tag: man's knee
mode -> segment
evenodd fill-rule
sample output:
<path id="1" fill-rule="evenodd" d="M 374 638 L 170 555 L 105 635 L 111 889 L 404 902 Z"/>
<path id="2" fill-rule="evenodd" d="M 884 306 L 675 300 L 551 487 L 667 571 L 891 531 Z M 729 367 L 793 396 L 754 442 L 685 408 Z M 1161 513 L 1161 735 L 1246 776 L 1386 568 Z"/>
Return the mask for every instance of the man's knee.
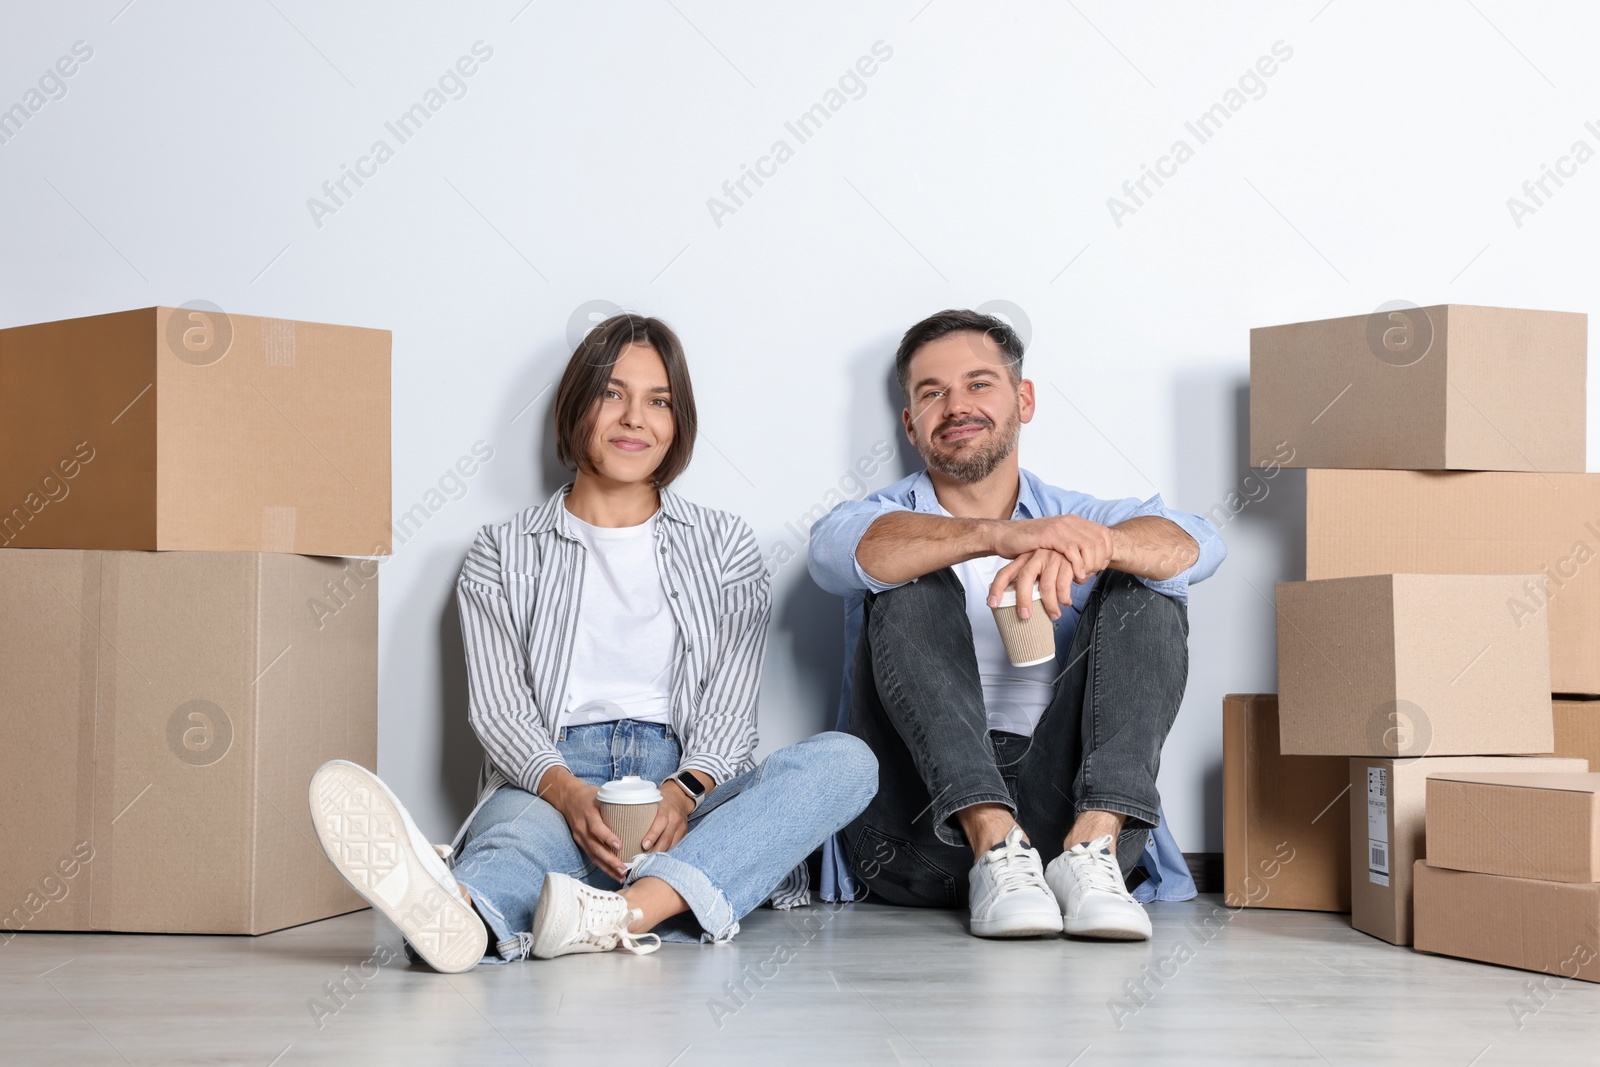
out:
<path id="1" fill-rule="evenodd" d="M 908 616 L 919 619 L 949 615 L 965 615 L 966 605 L 964 588 L 952 568 L 943 568 L 912 581 L 871 596 L 868 626 L 874 632 L 880 631 L 886 620 L 902 616 Z"/>
<path id="2" fill-rule="evenodd" d="M 1134 629 L 1158 642 L 1185 644 L 1188 636 L 1187 608 L 1183 603 L 1151 588 L 1135 576 L 1118 570 L 1108 570 L 1102 573 L 1096 587 L 1098 626 L 1101 632 Z"/>

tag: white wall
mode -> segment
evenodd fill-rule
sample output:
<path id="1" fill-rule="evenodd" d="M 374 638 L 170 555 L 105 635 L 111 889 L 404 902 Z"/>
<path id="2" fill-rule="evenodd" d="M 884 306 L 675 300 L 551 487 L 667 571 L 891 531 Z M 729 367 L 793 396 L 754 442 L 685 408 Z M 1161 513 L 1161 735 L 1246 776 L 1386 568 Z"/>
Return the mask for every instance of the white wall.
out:
<path id="1" fill-rule="evenodd" d="M 405 511 L 480 439 L 496 457 L 383 568 L 380 767 L 433 835 L 446 836 L 469 803 L 477 752 L 464 716 L 451 583 L 475 529 L 541 499 L 555 484 L 544 424 L 575 309 L 599 299 L 668 318 L 687 341 L 705 429 L 684 493 L 747 516 L 770 553 L 878 441 L 899 442 L 886 369 L 899 332 L 933 309 L 1007 300 L 1026 314 L 1041 414 L 1023 436 L 1023 462 L 1056 483 L 1106 496 L 1164 494 L 1170 504 L 1204 512 L 1242 484 L 1249 326 L 1368 311 L 1393 298 L 1589 310 L 1600 276 L 1592 252 L 1600 163 L 1584 166 L 1518 226 L 1505 201 L 1580 140 L 1600 148 L 1600 95 L 1588 46 L 1600 25 L 1590 4 L 1300 2 L 1205 5 L 907 2 L 768 5 L 686 0 L 584 5 L 508 0 L 480 4 L 124 1 L 42 5 L 11 0 L 0 14 L 0 107 L 10 106 L 79 40 L 94 54 L 0 151 L 0 325 L 205 298 L 231 311 L 384 327 L 394 330 L 394 511 Z M 1232 553 L 1221 574 L 1194 590 L 1190 689 L 1162 769 L 1170 823 L 1186 850 L 1220 850 L 1220 700 L 1224 692 L 1274 689 L 1272 582 L 1299 575 L 1303 478 L 1289 471 L 1224 529 Z M 840 654 L 836 601 L 812 587 L 800 559 L 781 567 L 762 707 L 763 750 L 823 728 L 833 714 Z M 479 40 L 494 53 L 408 144 L 384 129 Z M 881 40 L 893 54 L 806 144 L 784 129 Z M 1206 144 L 1184 129 L 1281 40 L 1293 54 Z M 1195 152 L 1136 212 L 1114 221 L 1106 201 L 1183 137 Z M 383 138 L 396 152 L 334 213 L 315 219 L 306 201 Z M 706 202 L 783 138 L 794 152 L 735 212 L 715 219 Z"/>

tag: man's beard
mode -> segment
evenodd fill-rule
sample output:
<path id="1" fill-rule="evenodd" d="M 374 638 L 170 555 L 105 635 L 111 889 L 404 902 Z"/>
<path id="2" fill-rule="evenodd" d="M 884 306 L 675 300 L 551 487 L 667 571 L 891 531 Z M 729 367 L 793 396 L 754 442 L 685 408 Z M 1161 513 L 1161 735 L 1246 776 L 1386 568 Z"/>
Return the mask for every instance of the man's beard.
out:
<path id="1" fill-rule="evenodd" d="M 950 449 L 941 449 L 936 435 L 956 426 L 979 424 L 994 427 L 992 421 L 980 416 L 942 425 L 925 440 L 916 441 L 917 450 L 928 467 L 964 484 L 976 483 L 987 477 L 1015 451 L 1020 434 L 1020 413 L 1014 409 L 1002 427 L 995 433 L 987 444 L 962 444 Z"/>

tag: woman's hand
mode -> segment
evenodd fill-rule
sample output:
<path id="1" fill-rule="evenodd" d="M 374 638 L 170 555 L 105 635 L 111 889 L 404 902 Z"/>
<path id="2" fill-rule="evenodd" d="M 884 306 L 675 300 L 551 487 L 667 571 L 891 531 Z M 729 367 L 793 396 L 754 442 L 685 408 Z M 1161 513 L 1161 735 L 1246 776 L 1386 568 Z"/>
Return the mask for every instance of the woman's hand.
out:
<path id="1" fill-rule="evenodd" d="M 687 822 L 695 807 L 695 803 L 677 782 L 669 781 L 661 788 L 662 800 L 658 807 L 657 814 L 641 840 L 641 847 L 648 852 L 667 852 L 687 834 Z"/>
<path id="2" fill-rule="evenodd" d="M 601 817 L 597 796 L 599 787 L 587 783 L 558 766 L 546 774 L 541 790 L 542 797 L 560 812 L 566 821 L 574 841 L 602 870 L 619 882 L 625 880 L 626 872 L 624 861 L 620 856 L 621 841 Z"/>

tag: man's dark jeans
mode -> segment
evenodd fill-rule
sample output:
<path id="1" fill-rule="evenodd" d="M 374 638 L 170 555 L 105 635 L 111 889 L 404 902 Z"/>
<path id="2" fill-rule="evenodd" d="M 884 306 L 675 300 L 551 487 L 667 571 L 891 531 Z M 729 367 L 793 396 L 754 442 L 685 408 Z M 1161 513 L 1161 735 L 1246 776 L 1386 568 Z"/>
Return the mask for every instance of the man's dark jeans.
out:
<path id="1" fill-rule="evenodd" d="M 1147 836 L 1158 820 L 1157 775 L 1162 747 L 1174 721 L 1185 689 L 1188 667 L 1186 607 L 1121 571 L 1103 571 L 1079 621 L 1051 703 L 1031 737 L 989 730 L 963 586 L 948 567 L 880 594 L 868 595 L 853 674 L 850 731 L 869 744 L 879 760 L 879 793 L 845 832 L 856 873 L 879 899 L 898 905 L 958 907 L 967 904 L 967 875 L 974 861 L 953 813 L 977 803 L 997 803 L 1010 808 L 1046 863 L 1061 853 L 1063 840 L 1080 811 L 1103 810 L 1128 816 L 1116 850 L 1125 876 L 1138 862 Z"/>

